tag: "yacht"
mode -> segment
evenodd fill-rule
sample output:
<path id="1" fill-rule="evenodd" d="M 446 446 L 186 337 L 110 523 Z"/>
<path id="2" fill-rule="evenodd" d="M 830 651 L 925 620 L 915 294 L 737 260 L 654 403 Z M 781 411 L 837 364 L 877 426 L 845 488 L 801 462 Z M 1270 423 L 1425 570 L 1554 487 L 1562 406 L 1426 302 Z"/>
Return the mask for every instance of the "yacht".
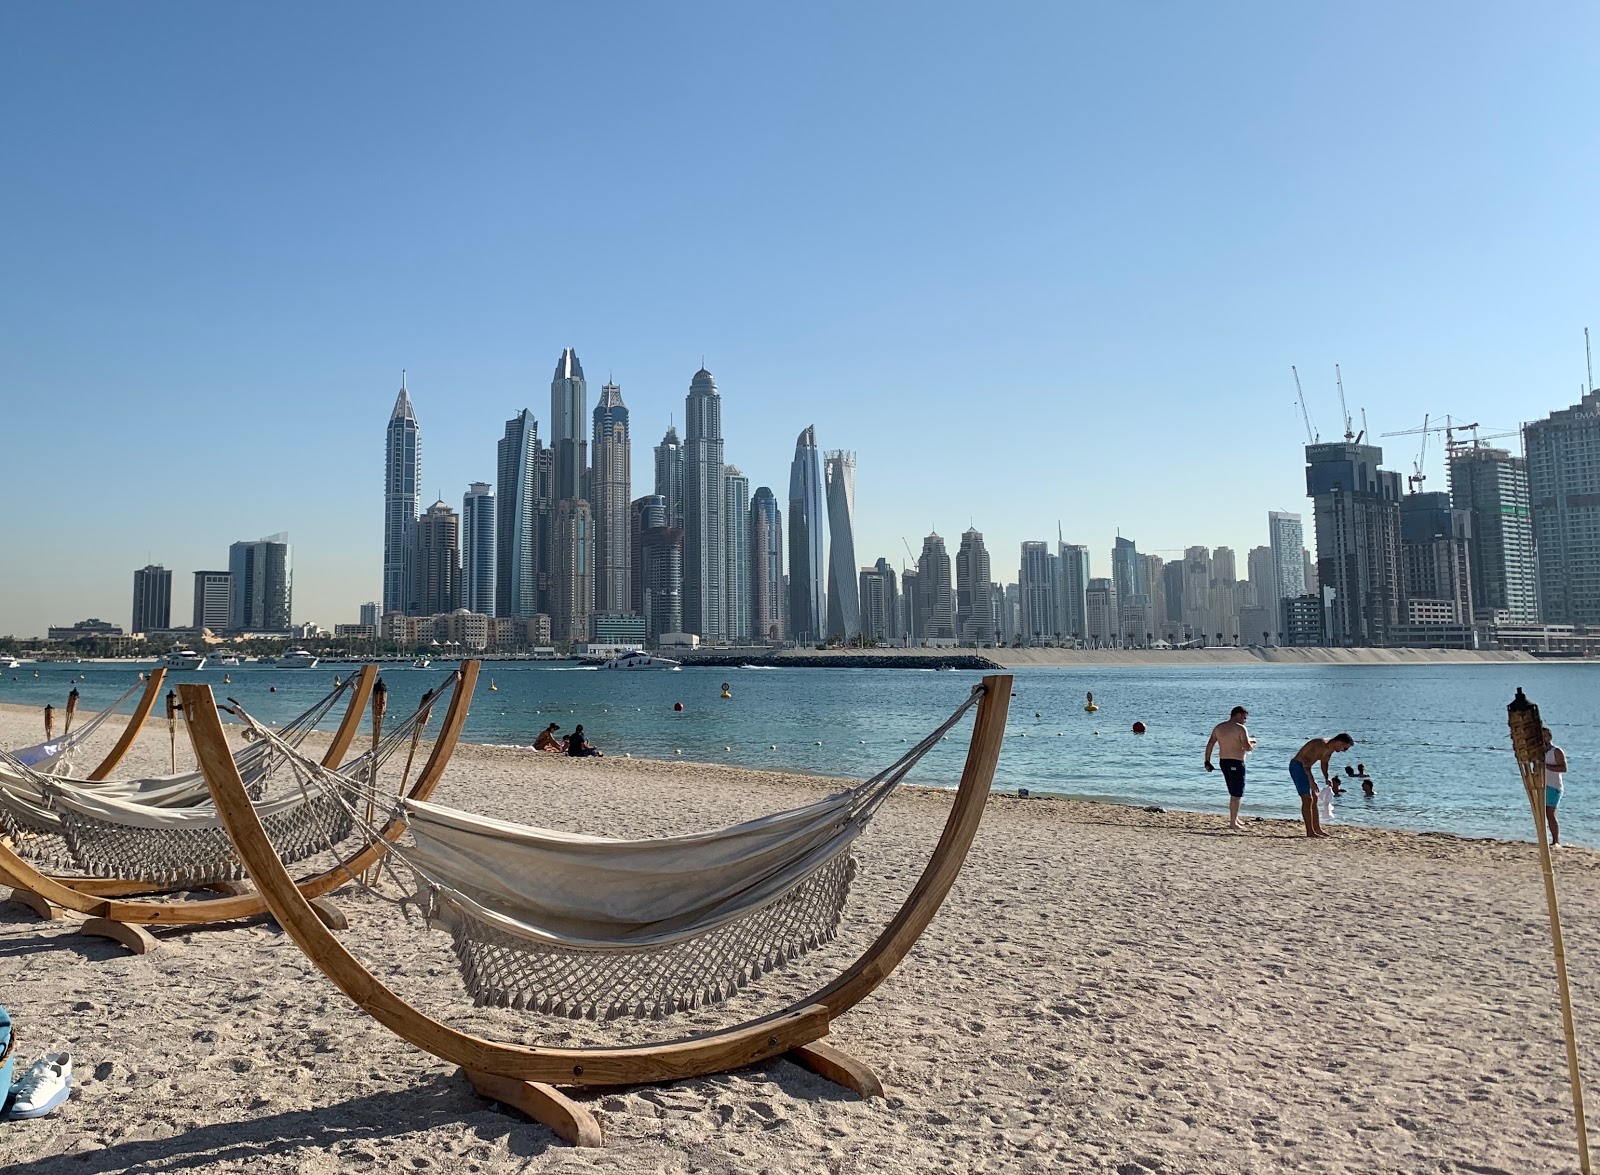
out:
<path id="1" fill-rule="evenodd" d="M 0 668 L 7 669 L 16 669 L 21 668 L 23 663 L 14 657 L 7 655 L 0 655 Z"/>
<path id="2" fill-rule="evenodd" d="M 231 651 L 225 651 L 215 654 L 210 658 L 216 665 L 224 667 L 237 667 L 242 664 L 242 660 L 238 653 Z"/>
<path id="3" fill-rule="evenodd" d="M 170 670 L 180 671 L 185 670 L 202 670 L 206 664 L 206 656 L 182 647 L 174 649 L 168 653 L 165 659 L 166 667 Z"/>
<path id="4" fill-rule="evenodd" d="M 427 669 L 432 665 L 431 658 L 422 655 L 414 660 L 412 667 L 418 669 Z"/>
<path id="5" fill-rule="evenodd" d="M 599 668 L 607 670 L 677 670 L 682 666 L 679 661 L 650 655 L 640 650 L 636 650 L 615 656 L 601 664 Z"/>
<path id="6" fill-rule="evenodd" d="M 302 648 L 289 648 L 277 660 L 276 665 L 280 668 L 314 668 L 318 663 L 318 658 L 308 651 Z"/>

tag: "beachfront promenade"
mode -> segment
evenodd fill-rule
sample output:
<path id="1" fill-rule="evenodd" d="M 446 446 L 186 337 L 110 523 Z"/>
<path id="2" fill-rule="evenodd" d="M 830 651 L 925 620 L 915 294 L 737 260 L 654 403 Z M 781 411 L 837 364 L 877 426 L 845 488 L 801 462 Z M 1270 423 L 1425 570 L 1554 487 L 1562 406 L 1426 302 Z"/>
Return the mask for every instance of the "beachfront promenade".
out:
<path id="1" fill-rule="evenodd" d="M 1306 842 L 1295 824 L 1262 821 L 1228 835 L 1215 817 L 995 795 L 951 899 L 899 973 L 833 1029 L 836 1042 L 878 1067 L 889 1097 L 864 1104 L 785 1061 L 712 1079 L 580 1095 L 602 1117 L 608 1148 L 581 1155 L 558 1146 L 548 1131 L 476 1097 L 449 1067 L 401 1043 L 342 998 L 270 922 L 177 935 L 143 958 L 0 907 L 0 988 L 31 1049 L 72 1048 L 82 1087 L 62 1113 L 0 1131 L 0 1161 L 45 1174 L 206 1167 L 210 1170 L 855 1171 L 1274 1172 L 1278 1171 L 1573 1170 L 1570 1115 L 1540 883 L 1532 846 L 1340 827 L 1328 842 Z M 688 831 L 783 808 L 830 790 L 828 780 L 686 763 L 570 760 L 496 748 L 462 747 L 437 799 L 516 820 L 624 837 Z M 352 926 L 340 939 L 419 1002 L 483 1032 L 595 1040 L 593 1026 L 472 1007 L 460 988 L 447 942 L 378 899 L 348 889 L 337 898 Z M 762 981 L 749 998 L 799 993 L 870 939 L 904 895 L 943 821 L 950 796 L 911 788 L 893 797 L 860 843 L 860 870 L 838 944 Z M 1600 855 L 1572 848 L 1557 859 L 1584 1056 L 1600 1041 Z M 165 770 L 166 739 L 146 736 L 128 769 Z M 38 715 L 0 709 L 0 739 L 29 739 Z M 651 1024 L 624 1028 L 623 1040 L 677 1032 Z"/>

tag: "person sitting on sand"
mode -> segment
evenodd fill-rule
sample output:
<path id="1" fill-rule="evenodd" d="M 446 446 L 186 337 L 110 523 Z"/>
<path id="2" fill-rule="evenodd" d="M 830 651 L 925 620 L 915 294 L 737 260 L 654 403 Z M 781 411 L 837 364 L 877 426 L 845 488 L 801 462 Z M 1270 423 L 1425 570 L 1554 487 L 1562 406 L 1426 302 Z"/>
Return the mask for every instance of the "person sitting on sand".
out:
<path id="1" fill-rule="evenodd" d="M 1355 742 L 1349 733 L 1341 733 L 1327 739 L 1314 738 L 1303 745 L 1291 761 L 1289 772 L 1300 799 L 1307 838 L 1322 838 L 1330 835 L 1322 829 L 1319 817 L 1317 788 L 1311 773 L 1313 766 L 1320 769 L 1324 783 L 1331 786 L 1328 764 L 1332 754 L 1349 751 Z"/>
<path id="2" fill-rule="evenodd" d="M 1557 816 L 1557 809 L 1563 794 L 1564 776 L 1568 769 L 1567 760 L 1563 749 L 1554 744 L 1552 731 L 1545 726 L 1542 730 L 1542 743 L 1544 751 L 1545 813 L 1550 836 L 1551 847 L 1559 846 L 1559 824 Z"/>
<path id="3" fill-rule="evenodd" d="M 603 753 L 585 739 L 583 725 L 576 725 L 574 730 L 567 740 L 566 753 L 573 757 L 603 757 Z"/>
<path id="4" fill-rule="evenodd" d="M 560 729 L 557 723 L 551 723 L 541 732 L 536 737 L 533 745 L 535 750 L 548 753 L 562 753 L 565 749 L 565 740 L 559 739 L 555 733 Z"/>
<path id="5" fill-rule="evenodd" d="M 1239 818 L 1239 811 L 1245 787 L 1245 756 L 1257 745 L 1244 725 L 1249 713 L 1243 706 L 1236 706 L 1231 710 L 1229 719 L 1213 728 L 1205 748 L 1203 759 L 1205 771 L 1215 770 L 1211 761 L 1213 746 L 1217 749 L 1222 772 L 1229 796 L 1229 830 L 1244 830 Z"/>

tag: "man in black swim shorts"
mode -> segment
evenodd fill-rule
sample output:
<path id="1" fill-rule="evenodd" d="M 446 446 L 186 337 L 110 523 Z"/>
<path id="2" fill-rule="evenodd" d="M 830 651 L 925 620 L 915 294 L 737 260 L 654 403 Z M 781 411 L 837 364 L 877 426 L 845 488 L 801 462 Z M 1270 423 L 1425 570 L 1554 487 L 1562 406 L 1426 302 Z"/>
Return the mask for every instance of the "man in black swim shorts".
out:
<path id="1" fill-rule="evenodd" d="M 1213 747 L 1218 751 L 1220 765 L 1229 796 L 1229 829 L 1244 830 L 1238 814 L 1245 787 L 1245 756 L 1257 745 L 1244 725 L 1249 714 L 1243 706 L 1234 706 L 1228 720 L 1214 727 L 1207 742 L 1204 754 L 1204 767 L 1208 772 L 1215 770 L 1212 761 Z"/>

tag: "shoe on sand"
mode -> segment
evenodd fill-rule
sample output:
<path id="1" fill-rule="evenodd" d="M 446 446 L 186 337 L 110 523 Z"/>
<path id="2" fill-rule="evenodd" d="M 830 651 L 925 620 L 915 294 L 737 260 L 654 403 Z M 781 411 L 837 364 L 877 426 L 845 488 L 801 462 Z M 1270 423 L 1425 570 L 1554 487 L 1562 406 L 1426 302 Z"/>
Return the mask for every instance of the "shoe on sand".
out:
<path id="1" fill-rule="evenodd" d="M 39 1117 L 50 1113 L 66 1101 L 71 1089 L 71 1062 L 69 1053 L 62 1052 L 45 1055 L 37 1061 L 11 1087 L 10 1105 L 6 1117 L 12 1119 L 23 1119 Z"/>

